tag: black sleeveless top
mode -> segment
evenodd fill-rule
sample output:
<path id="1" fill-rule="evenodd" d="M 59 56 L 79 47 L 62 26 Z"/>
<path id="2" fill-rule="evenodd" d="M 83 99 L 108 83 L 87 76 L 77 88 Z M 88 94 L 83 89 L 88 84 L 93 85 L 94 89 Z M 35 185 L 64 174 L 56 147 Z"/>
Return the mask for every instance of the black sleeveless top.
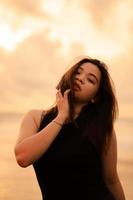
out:
<path id="1" fill-rule="evenodd" d="M 78 127 L 75 127 L 73 123 L 68 123 L 64 125 L 51 145 L 41 158 L 36 161 L 33 165 L 35 172 L 42 194 L 43 200 L 106 200 L 115 200 L 107 188 L 104 182 L 102 175 L 101 160 L 99 154 L 96 149 L 94 145 L 82 134 L 82 130 L 80 122 L 81 115 L 79 115 L 76 120 Z M 46 125 L 52 121 L 54 117 L 51 113 L 47 113 L 44 117 L 41 123 L 39 130 L 43 129 Z"/>

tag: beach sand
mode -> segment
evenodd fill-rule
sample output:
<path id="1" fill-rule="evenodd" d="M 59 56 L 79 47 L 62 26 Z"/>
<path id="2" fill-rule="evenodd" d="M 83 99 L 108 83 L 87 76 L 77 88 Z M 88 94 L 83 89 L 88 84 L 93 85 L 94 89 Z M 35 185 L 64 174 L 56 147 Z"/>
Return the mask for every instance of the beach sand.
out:
<path id="1" fill-rule="evenodd" d="M 18 134 L 19 127 L 21 119 L 21 117 L 18 119 L 11 119 L 7 121 L 8 120 L 4 121 L 0 124 L 0 147 L 1 145 L 0 154 L 0 200 L 41 200 L 41 194 L 36 178 L 34 171 L 32 166 L 26 168 L 22 168 L 17 165 L 14 154 L 14 147 Z M 133 200 L 133 191 L 132 187 L 133 183 L 133 162 L 129 159 L 125 160 L 118 158 L 118 170 L 121 182 L 123 186 L 127 200 Z"/>

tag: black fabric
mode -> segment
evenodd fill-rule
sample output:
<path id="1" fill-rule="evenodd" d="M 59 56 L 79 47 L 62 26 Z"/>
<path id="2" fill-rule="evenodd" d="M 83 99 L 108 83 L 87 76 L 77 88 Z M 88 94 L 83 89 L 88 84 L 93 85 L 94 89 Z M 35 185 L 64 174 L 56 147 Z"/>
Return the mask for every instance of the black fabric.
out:
<path id="1" fill-rule="evenodd" d="M 71 123 L 65 124 L 49 148 L 42 157 L 33 164 L 36 175 L 42 194 L 43 200 L 104 200 L 115 200 L 111 194 L 108 190 L 103 180 L 101 166 L 101 162 L 99 154 L 92 143 L 88 141 L 88 139 L 82 134 L 82 130 L 83 124 L 81 124 L 81 116 L 80 114 L 76 120 L 78 127 L 76 127 Z M 54 117 L 51 112 L 45 115 L 45 116 L 40 125 L 40 130 L 44 128 Z"/>

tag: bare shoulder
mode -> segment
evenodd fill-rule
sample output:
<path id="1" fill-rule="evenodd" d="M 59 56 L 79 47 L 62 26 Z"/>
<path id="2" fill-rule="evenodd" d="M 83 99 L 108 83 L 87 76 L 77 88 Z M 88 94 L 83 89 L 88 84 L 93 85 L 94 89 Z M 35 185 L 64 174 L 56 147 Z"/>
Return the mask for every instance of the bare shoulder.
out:
<path id="1" fill-rule="evenodd" d="M 117 143 L 115 130 L 113 130 L 110 138 L 110 141 L 109 141 L 107 150 L 103 152 L 102 159 L 103 174 L 105 179 L 106 183 L 109 183 L 115 180 L 113 179 L 116 179 L 117 175 Z"/>
<path id="2" fill-rule="evenodd" d="M 40 122 L 43 116 L 45 115 L 46 111 L 47 110 L 39 109 L 31 109 L 33 110 L 29 110 L 25 115 L 24 118 L 31 118 L 34 122 L 37 128 L 39 128 Z"/>
<path id="3" fill-rule="evenodd" d="M 38 132 L 38 127 L 39 129 L 41 119 L 43 116 L 45 112 L 44 110 L 32 109 L 34 110 L 30 110 L 24 115 L 20 125 L 19 135 L 18 137 L 17 144 L 24 140 L 25 139 L 31 136 L 32 136 Z"/>
<path id="4" fill-rule="evenodd" d="M 117 141 L 116 138 L 116 133 L 114 129 L 113 129 L 111 134 L 109 138 L 108 137 L 108 141 L 104 149 L 103 150 L 103 155 L 106 156 L 112 152 L 114 150 L 116 150 Z"/>

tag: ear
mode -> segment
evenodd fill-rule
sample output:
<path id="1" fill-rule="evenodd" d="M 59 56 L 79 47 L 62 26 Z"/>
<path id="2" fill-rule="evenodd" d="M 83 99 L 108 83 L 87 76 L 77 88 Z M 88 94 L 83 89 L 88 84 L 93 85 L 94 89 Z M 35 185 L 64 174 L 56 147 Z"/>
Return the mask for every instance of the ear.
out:
<path id="1" fill-rule="evenodd" d="M 93 97 L 91 100 L 91 103 L 95 103 L 95 99 Z"/>
<path id="2" fill-rule="evenodd" d="M 98 101 L 99 99 L 99 97 L 97 95 L 90 100 L 92 102 L 90 103 L 94 103 Z"/>

